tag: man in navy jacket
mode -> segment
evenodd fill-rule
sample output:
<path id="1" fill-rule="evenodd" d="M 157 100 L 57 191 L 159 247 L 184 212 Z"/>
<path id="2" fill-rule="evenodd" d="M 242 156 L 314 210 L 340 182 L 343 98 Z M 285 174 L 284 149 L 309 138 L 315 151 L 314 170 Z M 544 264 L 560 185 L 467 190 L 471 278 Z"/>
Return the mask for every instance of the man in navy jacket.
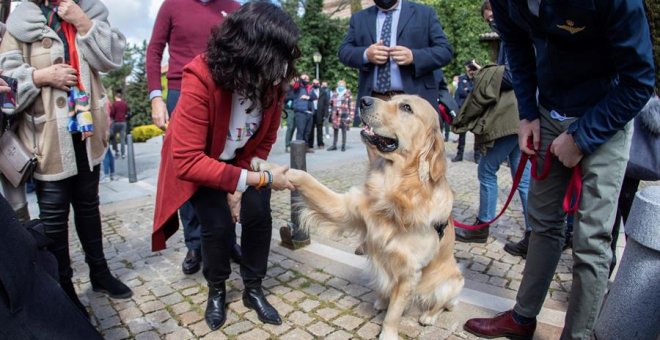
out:
<path id="1" fill-rule="evenodd" d="M 465 325 L 465 329 L 480 336 L 493 337 L 505 336 L 532 337 L 536 326 L 536 317 L 541 309 L 562 251 L 566 215 L 562 210 L 562 201 L 574 166 L 581 167 L 582 194 L 575 216 L 573 238 L 573 281 L 562 339 L 590 339 L 607 285 L 611 252 L 609 245 L 617 201 L 628 158 L 632 130 L 630 122 L 653 94 L 654 72 L 650 35 L 642 0 L 595 0 L 573 1 L 551 0 L 491 0 L 496 23 L 505 45 L 520 113 L 519 145 L 526 154 L 538 154 L 540 167 L 547 161 L 551 162 L 550 175 L 546 179 L 533 182 L 528 198 L 529 216 L 532 229 L 524 274 L 513 310 L 489 319 L 470 319 Z M 548 147 L 553 155 L 551 159 L 543 159 Z"/>
<path id="2" fill-rule="evenodd" d="M 344 64 L 359 70 L 359 79 L 357 104 L 362 96 L 373 96 L 388 99 L 397 94 L 405 93 L 419 95 L 428 101 L 433 107 L 437 108 L 438 82 L 435 78 L 433 72 L 449 63 L 453 55 L 452 47 L 447 40 L 435 13 L 430 7 L 402 0 L 375 0 L 375 5 L 360 11 L 352 15 L 348 32 L 339 50 L 339 60 Z"/>

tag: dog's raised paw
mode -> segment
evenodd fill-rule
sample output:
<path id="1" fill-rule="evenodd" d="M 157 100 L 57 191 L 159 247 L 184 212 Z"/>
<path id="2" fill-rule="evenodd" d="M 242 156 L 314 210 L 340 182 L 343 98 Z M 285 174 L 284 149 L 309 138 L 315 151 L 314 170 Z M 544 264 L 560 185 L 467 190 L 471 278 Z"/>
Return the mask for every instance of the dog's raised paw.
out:
<path id="1" fill-rule="evenodd" d="M 286 178 L 295 186 L 296 186 L 300 185 L 303 180 L 303 179 L 306 174 L 304 171 L 295 169 L 289 169 L 286 173 Z"/>

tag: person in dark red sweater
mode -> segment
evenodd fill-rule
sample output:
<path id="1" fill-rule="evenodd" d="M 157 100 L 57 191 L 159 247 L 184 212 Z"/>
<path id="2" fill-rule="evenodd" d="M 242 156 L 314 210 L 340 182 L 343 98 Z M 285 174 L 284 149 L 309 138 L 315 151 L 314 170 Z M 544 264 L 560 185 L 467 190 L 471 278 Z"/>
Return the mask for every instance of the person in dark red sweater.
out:
<path id="1" fill-rule="evenodd" d="M 183 70 L 184 66 L 192 61 L 196 56 L 205 51 L 208 39 L 214 26 L 222 24 L 225 16 L 241 6 L 236 2 L 229 0 L 165 0 L 158 13 L 146 54 L 147 81 L 152 111 L 152 118 L 155 125 L 162 127 L 166 125 L 177 104 L 180 94 Z M 179 210 L 184 230 L 184 238 L 188 251 L 181 268 L 185 274 L 195 274 L 201 267 L 201 228 L 193 207 L 190 202 L 185 202 Z M 169 65 L 167 75 L 167 105 L 162 97 L 161 78 L 161 64 L 164 50 L 167 45 L 169 52 Z M 240 262 L 240 248 L 236 244 L 231 256 L 235 261 Z"/>
<path id="2" fill-rule="evenodd" d="M 120 137 L 121 153 L 121 158 L 125 159 L 125 149 L 127 129 L 127 122 L 129 115 L 129 108 L 125 101 L 122 100 L 123 95 L 121 90 L 115 90 L 115 100 L 111 107 L 110 113 L 110 117 L 112 121 L 110 137 L 110 141 L 115 154 L 115 158 L 119 158 L 119 153 L 117 147 L 116 135 L 119 133 Z"/>

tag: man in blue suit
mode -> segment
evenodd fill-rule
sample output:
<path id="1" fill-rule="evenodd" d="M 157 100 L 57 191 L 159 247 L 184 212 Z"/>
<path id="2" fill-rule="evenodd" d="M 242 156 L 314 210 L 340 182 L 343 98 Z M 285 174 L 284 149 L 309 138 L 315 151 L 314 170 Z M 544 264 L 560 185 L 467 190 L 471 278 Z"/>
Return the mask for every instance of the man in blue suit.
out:
<path id="1" fill-rule="evenodd" d="M 438 82 L 435 78 L 433 72 L 449 63 L 453 55 L 453 50 L 445 35 L 434 11 L 427 6 L 402 0 L 374 0 L 375 6 L 367 8 L 352 15 L 348 32 L 339 50 L 339 58 L 342 63 L 359 70 L 358 103 L 362 96 L 373 96 L 388 100 L 396 94 L 416 94 L 427 100 L 432 106 L 437 108 Z M 376 156 L 369 152 L 370 161 Z"/>

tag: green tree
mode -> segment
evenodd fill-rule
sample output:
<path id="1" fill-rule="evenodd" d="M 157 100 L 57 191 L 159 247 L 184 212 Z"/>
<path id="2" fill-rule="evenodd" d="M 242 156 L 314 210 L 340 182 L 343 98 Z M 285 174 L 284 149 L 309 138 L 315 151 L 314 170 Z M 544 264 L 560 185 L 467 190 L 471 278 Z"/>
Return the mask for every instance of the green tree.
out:
<path id="1" fill-rule="evenodd" d="M 133 57 L 133 49 L 129 46 L 124 53 L 123 65 L 118 69 L 112 71 L 102 76 L 102 82 L 107 91 L 109 96 L 114 96 L 114 92 L 118 89 L 125 90 L 126 83 L 126 79 L 130 76 L 133 70 L 134 64 Z"/>
<path id="2" fill-rule="evenodd" d="M 322 54 L 322 60 L 319 66 L 321 81 L 327 81 L 332 88 L 339 79 L 344 79 L 350 89 L 357 89 L 357 71 L 341 64 L 338 59 L 337 52 L 348 28 L 348 20 L 332 18 L 323 12 L 323 0 L 306 0 L 303 4 L 304 12 L 303 16 L 298 16 L 297 9 L 294 14 L 294 18 L 301 32 L 301 38 L 299 44 L 302 56 L 298 61 L 296 66 L 300 74 L 307 73 L 313 78 L 315 74 L 315 65 L 311 56 L 317 51 Z M 290 12 L 291 5 L 284 2 L 282 6 Z"/>
<path id="3" fill-rule="evenodd" d="M 102 81 L 110 97 L 114 97 L 114 93 L 118 90 L 123 91 L 125 101 L 130 107 L 132 116 L 130 122 L 132 126 L 137 126 L 151 124 L 151 109 L 147 97 L 147 88 L 145 63 L 147 42 L 143 41 L 140 45 L 129 45 L 126 49 L 124 56 L 123 65 L 118 69 L 103 75 Z"/>
<path id="4" fill-rule="evenodd" d="M 125 99 L 131 110 L 131 126 L 147 125 L 152 123 L 151 116 L 151 108 L 147 96 L 148 91 L 146 75 L 146 50 L 147 44 L 144 40 L 141 45 L 137 45 L 133 46 L 133 53 L 132 58 L 134 63 L 133 72 L 129 82 L 126 86 L 125 95 Z"/>
<path id="5" fill-rule="evenodd" d="M 467 60 L 476 59 L 479 64 L 483 65 L 495 61 L 490 59 L 489 50 L 489 46 L 485 43 L 479 41 L 479 35 L 486 32 L 490 32 L 490 29 L 481 16 L 480 11 L 481 1 L 475 0 L 422 0 L 418 2 L 431 6 L 436 12 L 440 22 L 447 37 L 454 49 L 454 59 L 444 68 L 444 72 L 449 81 L 452 76 L 464 73 L 464 64 Z"/>

